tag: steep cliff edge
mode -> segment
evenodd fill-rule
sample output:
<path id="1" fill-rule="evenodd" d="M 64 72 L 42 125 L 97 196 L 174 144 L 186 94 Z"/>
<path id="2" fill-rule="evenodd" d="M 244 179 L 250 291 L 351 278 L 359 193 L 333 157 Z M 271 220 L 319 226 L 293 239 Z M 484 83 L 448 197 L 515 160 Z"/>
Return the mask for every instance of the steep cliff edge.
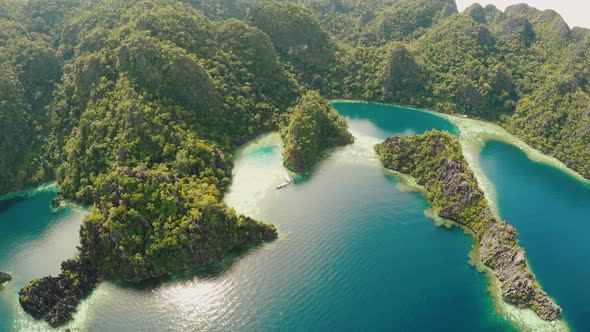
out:
<path id="1" fill-rule="evenodd" d="M 541 319 L 552 321 L 561 315 L 561 308 L 552 301 L 541 289 L 527 265 L 525 251 L 517 244 L 517 232 L 509 223 L 497 220 L 488 205 L 483 193 L 463 156 L 459 142 L 446 132 L 433 131 L 410 137 L 396 136 L 388 139 L 375 147 L 376 151 L 385 167 L 414 177 L 419 185 L 424 187 L 432 206 L 441 217 L 454 221 L 472 230 L 476 241 L 479 242 L 481 261 L 492 270 L 500 282 L 503 300 L 523 308 L 528 307 L 535 311 Z"/>

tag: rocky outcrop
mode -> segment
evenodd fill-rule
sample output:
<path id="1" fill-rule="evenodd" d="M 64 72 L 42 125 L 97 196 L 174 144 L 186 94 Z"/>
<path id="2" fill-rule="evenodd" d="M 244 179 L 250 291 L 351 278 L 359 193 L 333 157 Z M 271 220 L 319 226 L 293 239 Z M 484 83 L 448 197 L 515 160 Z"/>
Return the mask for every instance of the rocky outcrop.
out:
<path id="1" fill-rule="evenodd" d="M 386 100 L 412 103 L 412 98 L 424 93 L 424 75 L 423 70 L 416 61 L 415 57 L 405 45 L 401 43 L 392 44 L 387 65 L 384 74 L 384 90 Z"/>
<path id="2" fill-rule="evenodd" d="M 527 266 L 525 253 L 524 249 L 517 245 L 517 232 L 510 224 L 493 220 L 485 231 L 480 240 L 480 253 L 484 264 L 492 269 L 494 273 L 501 283 L 502 295 L 505 300 L 520 307 L 531 307 L 542 319 L 549 320 L 555 320 L 561 313 L 561 308 L 554 303 L 548 298 L 546 293 L 541 290 L 534 277 Z"/>
<path id="3" fill-rule="evenodd" d="M 97 272 L 93 265 L 87 262 L 77 259 L 62 262 L 62 271 L 58 277 L 53 277 L 49 276 L 33 281 L 26 287 L 19 291 L 19 301 L 21 306 L 25 311 L 36 319 L 43 319 L 54 327 L 60 326 L 71 319 L 73 314 L 76 310 L 79 303 L 92 292 L 99 282 L 99 277 Z"/>
<path id="4" fill-rule="evenodd" d="M 0 285 L 1 285 L 11 280 L 12 278 L 9 274 L 4 272 L 0 272 Z"/>
<path id="5" fill-rule="evenodd" d="M 517 232 L 510 224 L 496 219 L 488 205 L 483 193 L 463 156 L 459 142 L 446 132 L 435 131 L 411 137 L 398 136 L 389 138 L 383 143 L 376 146 L 376 150 L 385 167 L 413 176 L 417 182 L 426 189 L 428 198 L 439 216 L 456 222 L 470 229 L 480 246 L 480 254 L 482 262 L 491 269 L 500 282 L 503 300 L 522 308 L 527 307 L 535 311 L 541 319 L 552 321 L 561 316 L 561 308 L 552 301 L 541 289 L 527 265 L 525 251 L 517 244 Z"/>
<path id="6" fill-rule="evenodd" d="M 50 201 L 51 208 L 52 207 L 56 209 L 60 207 L 63 200 L 64 200 L 64 196 L 62 194 L 58 193 L 58 196 Z"/>
<path id="7" fill-rule="evenodd" d="M 223 107 L 221 99 L 214 86 L 208 74 L 200 64 L 198 58 L 181 48 L 172 47 L 153 38 L 141 36 L 131 36 L 123 44 L 118 51 L 118 69 L 127 74 L 142 86 L 152 91 L 156 91 L 165 97 L 172 98 L 201 119 L 205 118 L 209 125 L 213 125 L 223 117 L 222 111 Z M 161 63 L 166 63 L 166 66 L 161 66 Z"/>

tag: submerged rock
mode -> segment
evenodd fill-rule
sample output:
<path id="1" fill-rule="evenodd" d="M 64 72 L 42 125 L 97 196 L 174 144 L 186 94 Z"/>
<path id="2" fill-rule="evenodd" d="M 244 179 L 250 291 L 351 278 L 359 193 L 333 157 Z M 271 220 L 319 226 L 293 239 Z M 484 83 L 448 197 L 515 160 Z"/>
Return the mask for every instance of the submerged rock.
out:
<path id="1" fill-rule="evenodd" d="M 503 300 L 522 308 L 527 307 L 535 311 L 539 317 L 552 322 L 561 315 L 561 308 L 552 301 L 541 289 L 527 265 L 525 251 L 517 243 L 517 232 L 509 223 L 496 220 L 473 174 L 463 156 L 459 142 L 446 132 L 434 131 L 410 137 L 395 136 L 376 146 L 376 151 L 385 167 L 413 176 L 420 185 L 424 186 L 427 191 L 427 196 L 439 216 L 456 222 L 472 230 L 475 238 L 479 243 L 482 262 L 492 270 L 500 282 Z"/>
<path id="2" fill-rule="evenodd" d="M 55 198 L 57 199 L 50 200 L 52 201 L 50 203 L 53 208 L 59 208 L 61 204 L 59 199 Z"/>
<path id="3" fill-rule="evenodd" d="M 0 272 L 0 285 L 1 285 L 11 280 L 13 278 L 9 274 L 4 272 Z"/>
<path id="4" fill-rule="evenodd" d="M 51 200 L 50 204 L 52 207 L 57 209 L 58 208 L 61 206 L 61 202 L 64 200 L 64 196 L 62 194 L 58 194 L 58 197 L 54 198 L 56 199 Z"/>

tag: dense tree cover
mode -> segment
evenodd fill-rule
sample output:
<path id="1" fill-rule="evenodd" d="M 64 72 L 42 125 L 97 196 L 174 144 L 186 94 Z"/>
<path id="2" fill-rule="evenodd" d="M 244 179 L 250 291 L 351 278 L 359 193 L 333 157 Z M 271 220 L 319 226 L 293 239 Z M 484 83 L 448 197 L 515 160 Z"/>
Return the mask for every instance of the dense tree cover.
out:
<path id="1" fill-rule="evenodd" d="M 588 138 L 585 112 L 588 108 L 580 94 L 587 95 L 587 84 L 580 82 L 580 92 L 575 103 L 565 101 L 564 96 L 559 94 L 546 98 L 568 106 L 549 107 L 547 102 L 526 102 L 547 94 L 556 79 L 567 81 L 567 73 L 562 70 L 573 53 L 582 53 L 588 59 L 589 35 L 587 29 L 571 29 L 555 11 L 540 11 L 525 5 L 511 6 L 504 13 L 491 5 L 484 7 L 476 4 L 459 14 L 453 1 L 422 0 L 418 1 L 388 0 L 292 0 L 310 9 L 317 18 L 322 27 L 334 36 L 333 50 L 324 54 L 334 54 L 329 70 L 316 71 L 300 76 L 304 84 L 319 89 L 324 96 L 399 103 L 421 107 L 427 107 L 441 112 L 465 114 L 498 122 L 529 143 L 547 153 L 555 156 L 585 176 L 590 176 L 586 166 L 590 157 L 586 142 Z M 286 3 L 276 5 L 269 1 L 233 1 L 226 9 L 226 15 L 240 18 L 253 8 L 265 7 L 269 23 L 276 17 L 281 17 L 279 8 L 296 8 Z M 552 123 L 551 130 L 544 130 L 546 126 L 536 125 L 533 131 L 530 122 L 542 122 L 543 118 Z M 588 70 L 587 61 L 581 61 L 576 70 L 581 74 Z M 564 147 L 573 149 L 575 153 L 569 158 Z M 321 73 L 322 80 L 313 80 L 313 73 Z M 299 75 L 306 68 L 300 67 L 293 70 Z M 550 119 L 560 118 L 558 126 Z M 288 21 L 276 19 L 279 24 Z M 391 44 L 402 40 L 404 44 Z M 556 142 L 568 141 L 566 145 Z"/>
<path id="2" fill-rule="evenodd" d="M 430 31 L 413 45 L 416 49 L 417 55 L 424 64 L 424 69 L 427 73 L 428 98 L 425 102 L 436 110 L 443 112 L 462 113 L 492 119 L 500 114 L 511 111 L 513 106 L 510 98 L 513 94 L 513 87 L 509 73 L 505 67 L 493 58 L 494 40 L 489 30 L 465 15 L 452 17 Z"/>
<path id="3" fill-rule="evenodd" d="M 361 42 L 365 44 L 382 44 L 391 41 L 401 41 L 414 39 L 423 33 L 436 22 L 443 18 L 457 13 L 456 3 L 452 0 L 400 0 L 396 4 L 378 14 L 378 16 L 365 27 Z"/>
<path id="4" fill-rule="evenodd" d="M 181 177 L 163 167 L 156 169 L 119 167 L 97 179 L 95 195 L 99 198 L 81 228 L 81 258 L 92 262 L 102 276 L 111 280 L 137 282 L 187 270 L 219 261 L 233 250 L 245 244 L 255 243 L 274 238 L 276 234 L 274 227 L 257 222 L 245 216 L 238 216 L 221 201 L 222 192 L 205 177 L 189 176 Z"/>
<path id="5" fill-rule="evenodd" d="M 100 175 L 106 173 L 114 166 L 134 166 L 141 165 L 152 167 L 162 164 L 184 176 L 196 175 L 223 190 L 229 185 L 230 169 L 223 157 L 223 153 L 198 137 L 182 120 L 190 117 L 187 112 L 179 106 L 164 104 L 158 100 L 150 101 L 147 93 L 140 94 L 135 91 L 130 81 L 123 76 L 116 82 L 113 91 L 107 91 L 113 83 L 103 80 L 96 86 L 96 91 L 107 90 L 103 98 L 90 102 L 81 117 L 78 125 L 66 145 L 67 159 L 60 167 L 57 173 L 57 178 L 63 193 L 83 203 L 92 204 L 96 196 L 95 179 Z"/>
<path id="6" fill-rule="evenodd" d="M 317 18 L 306 7 L 288 2 L 270 2 L 254 5 L 249 9 L 246 23 L 257 27 L 269 35 L 281 58 L 294 68 L 299 75 L 302 81 L 307 83 L 313 89 L 323 90 L 329 87 L 328 74 L 335 69 L 336 49 L 331 37 L 321 26 Z"/>
<path id="7" fill-rule="evenodd" d="M 48 118 L 44 108 L 50 101 L 56 83 L 60 80 L 61 70 L 48 36 L 29 32 L 18 7 L 12 2 L 0 1 L 0 155 L 0 195 L 12 191 L 24 189 L 34 184 L 51 178 L 50 171 L 41 159 L 39 155 L 44 135 L 48 132 Z"/>
<path id="8" fill-rule="evenodd" d="M 590 177 L 590 136 L 589 95 L 590 49 L 588 29 L 570 29 L 561 17 L 552 10 L 541 11 L 525 5 L 511 6 L 504 13 L 491 5 L 485 7 L 475 4 L 462 13 L 453 13 L 450 3 L 445 10 L 440 1 L 417 1 L 408 6 L 402 0 L 387 4 L 382 1 L 369 1 L 364 5 L 342 0 L 339 6 L 310 6 L 319 16 L 323 25 L 346 44 L 339 44 L 337 69 L 330 78 L 332 86 L 329 90 L 332 96 L 371 101 L 382 101 L 429 108 L 440 112 L 464 114 L 497 122 L 533 146 L 559 159 L 586 177 Z M 362 34 L 350 32 L 354 30 L 370 34 L 378 19 L 388 11 L 402 15 L 395 22 L 406 22 L 389 31 L 394 34 L 370 44 Z M 363 24 L 351 29 L 330 29 L 338 24 L 327 18 L 333 13 L 338 13 L 334 18 L 344 25 L 351 23 L 337 15 L 354 12 Z M 413 15 L 417 12 L 437 14 L 419 17 L 433 23 L 404 36 L 400 31 L 410 31 L 419 23 Z M 404 6 L 421 7 L 407 12 Z M 432 12 L 426 8 L 439 8 Z"/>
<path id="9" fill-rule="evenodd" d="M 460 143 L 447 132 L 433 131 L 409 137 L 401 136 L 394 136 L 375 146 L 376 152 L 385 167 L 412 176 L 418 184 L 424 187 L 425 193 L 433 208 L 439 216 L 455 222 L 473 231 L 469 233 L 477 243 L 478 257 L 485 265 L 491 268 L 500 283 L 502 296 L 505 300 L 522 308 L 528 307 L 535 311 L 540 318 L 550 321 L 557 319 L 561 313 L 561 308 L 552 301 L 541 289 L 527 265 L 524 250 L 518 244 L 516 231 L 509 223 L 497 220 L 492 213 L 472 171 L 463 156 Z"/>
<path id="10" fill-rule="evenodd" d="M 384 94 L 383 98 L 398 101 L 407 104 L 416 104 L 420 102 L 420 98 L 424 98 L 426 81 L 424 69 L 418 63 L 414 55 L 408 49 L 405 45 L 398 43 L 392 46 L 387 61 L 384 73 Z"/>
<path id="11" fill-rule="evenodd" d="M 236 18 L 240 20 L 243 20 L 247 13 L 248 8 L 257 1 L 253 0 L 187 0 L 190 4 L 208 17 L 215 20 L 224 20 L 232 18 Z"/>
<path id="12" fill-rule="evenodd" d="M 284 165 L 288 168 L 294 171 L 300 172 L 308 170 L 318 158 L 321 152 L 326 149 L 351 143 L 355 140 L 348 130 L 348 125 L 344 119 L 339 116 L 335 109 L 315 91 L 310 91 L 300 98 L 296 106 L 289 110 L 290 116 L 288 125 L 281 131 L 285 147 L 283 155 Z"/>

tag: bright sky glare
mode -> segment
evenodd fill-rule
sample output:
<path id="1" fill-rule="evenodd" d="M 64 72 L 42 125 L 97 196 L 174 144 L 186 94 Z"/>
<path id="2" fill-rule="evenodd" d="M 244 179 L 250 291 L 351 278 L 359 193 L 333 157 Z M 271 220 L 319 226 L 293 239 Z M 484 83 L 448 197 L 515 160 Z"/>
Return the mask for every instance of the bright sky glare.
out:
<path id="1" fill-rule="evenodd" d="M 477 1 L 473 0 L 457 0 L 458 10 L 462 11 L 472 4 L 477 2 L 484 6 L 489 4 L 493 4 L 500 9 L 503 10 L 508 6 L 520 3 L 526 3 L 531 6 L 540 9 L 553 9 L 563 16 L 570 27 L 578 26 L 581 27 L 590 28 L 590 1 L 586 0 L 513 0 L 481 0 Z"/>

